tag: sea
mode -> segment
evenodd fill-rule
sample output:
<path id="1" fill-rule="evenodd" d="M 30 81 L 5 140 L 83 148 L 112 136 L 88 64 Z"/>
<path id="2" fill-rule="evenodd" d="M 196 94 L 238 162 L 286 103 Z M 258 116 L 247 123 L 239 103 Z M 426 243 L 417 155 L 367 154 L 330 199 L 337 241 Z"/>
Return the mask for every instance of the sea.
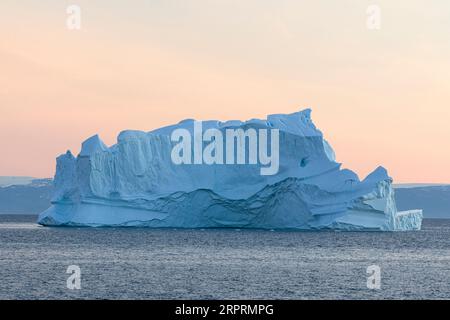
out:
<path id="1" fill-rule="evenodd" d="M 37 217 L 32 215 L 0 215 L 0 299 L 450 299 L 450 219 L 424 219 L 422 231 L 400 232 L 338 232 L 334 231 L 306 232 L 235 229 L 177 229 L 44 227 L 36 224 Z"/>

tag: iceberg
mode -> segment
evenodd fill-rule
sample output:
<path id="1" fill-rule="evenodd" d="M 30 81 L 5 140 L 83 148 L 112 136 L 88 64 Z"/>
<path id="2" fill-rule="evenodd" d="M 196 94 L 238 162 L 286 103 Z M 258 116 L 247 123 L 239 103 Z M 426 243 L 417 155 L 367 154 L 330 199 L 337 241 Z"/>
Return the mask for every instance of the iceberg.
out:
<path id="1" fill-rule="evenodd" d="M 336 161 L 333 149 L 313 123 L 310 108 L 291 114 L 271 114 L 264 120 L 253 119 L 246 121 L 203 121 L 203 128 L 212 129 L 226 136 L 226 130 L 276 130 L 279 141 L 279 162 L 276 174 L 263 175 L 258 164 L 189 163 L 175 163 L 171 157 L 176 143 L 172 138 L 173 131 L 183 129 L 194 134 L 195 120 L 189 119 L 174 125 L 161 128 L 148 132 L 127 130 L 120 133 L 115 145 L 107 147 L 97 134 L 83 142 L 81 151 L 76 158 L 70 151 L 57 158 L 52 206 L 39 215 L 38 223 L 45 226 L 138 227 L 169 228 L 249 228 L 283 230 L 320 230 L 325 229 L 355 231 L 395 231 L 420 230 L 422 220 L 422 210 L 397 211 L 391 179 L 384 167 L 378 167 L 362 181 L 352 170 L 341 169 L 341 164 Z M 193 145 L 189 153 L 195 156 L 196 151 Z M 273 140 L 271 146 L 274 153 Z"/>

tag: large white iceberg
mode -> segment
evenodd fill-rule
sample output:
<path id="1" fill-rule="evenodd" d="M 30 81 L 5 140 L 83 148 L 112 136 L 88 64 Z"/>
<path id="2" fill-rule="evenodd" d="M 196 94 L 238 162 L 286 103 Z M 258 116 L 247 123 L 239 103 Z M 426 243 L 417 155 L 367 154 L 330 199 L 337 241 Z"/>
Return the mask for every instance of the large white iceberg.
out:
<path id="1" fill-rule="evenodd" d="M 279 129 L 279 169 L 276 175 L 261 175 L 259 165 L 174 164 L 170 156 L 175 143 L 171 139 L 171 134 L 175 129 L 184 128 L 191 131 L 195 120 L 185 120 L 176 125 L 162 128 L 150 132 L 124 131 L 120 133 L 117 144 L 107 147 L 96 135 L 83 142 L 81 153 L 75 158 L 70 151 L 58 157 L 55 179 L 55 191 L 51 207 L 39 215 L 38 223 L 49 226 L 123 226 L 189 228 L 250 228 L 308 230 L 328 229 L 351 230 L 417 230 L 421 228 L 422 210 L 397 211 L 391 179 L 384 168 L 379 167 L 361 181 L 355 173 L 347 169 L 341 169 L 341 164 L 335 161 L 334 151 L 311 121 L 309 109 L 287 115 L 269 115 L 266 120 L 232 121 L 203 121 L 205 127 L 218 129 L 223 132 L 228 128 Z"/>

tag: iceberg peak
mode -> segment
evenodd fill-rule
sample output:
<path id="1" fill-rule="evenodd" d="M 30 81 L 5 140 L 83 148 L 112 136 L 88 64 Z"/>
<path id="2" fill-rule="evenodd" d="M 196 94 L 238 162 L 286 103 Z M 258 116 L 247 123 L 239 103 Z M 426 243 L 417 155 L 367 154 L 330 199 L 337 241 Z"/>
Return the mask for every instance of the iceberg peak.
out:
<path id="1" fill-rule="evenodd" d="M 367 175 L 364 181 L 373 181 L 388 180 L 392 180 L 391 176 L 390 178 L 387 171 L 383 166 L 378 166 L 374 171 Z"/>
<path id="2" fill-rule="evenodd" d="M 108 151 L 108 148 L 103 142 L 98 135 L 99 134 L 94 135 L 83 142 L 81 152 L 80 151 L 79 156 L 84 157 L 88 157 L 98 152 L 103 152 Z"/>

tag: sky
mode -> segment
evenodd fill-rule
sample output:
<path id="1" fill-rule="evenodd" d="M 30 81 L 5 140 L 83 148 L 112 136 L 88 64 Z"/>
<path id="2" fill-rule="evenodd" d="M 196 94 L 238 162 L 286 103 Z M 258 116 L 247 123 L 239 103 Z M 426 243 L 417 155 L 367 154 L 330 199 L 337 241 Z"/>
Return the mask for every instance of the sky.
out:
<path id="1" fill-rule="evenodd" d="M 108 146 L 114 144 L 119 131 L 130 129 L 147 131 L 188 118 L 229 120 L 236 119 L 265 118 L 267 114 L 294 112 L 311 107 L 313 120 L 335 150 L 338 162 L 353 170 L 362 178 L 380 165 L 386 167 L 395 182 L 450 183 L 450 0 L 338 0 L 299 1 L 295 0 L 150 0 L 146 1 L 80 0 L 1 0 L 0 9 L 0 175 L 50 177 L 55 173 L 55 157 L 69 149 L 77 155 L 83 140 L 98 133 Z M 67 27 L 67 6 L 75 4 L 81 9 L 81 29 L 72 30 Z M 380 9 L 373 26 L 373 5 Z"/>

